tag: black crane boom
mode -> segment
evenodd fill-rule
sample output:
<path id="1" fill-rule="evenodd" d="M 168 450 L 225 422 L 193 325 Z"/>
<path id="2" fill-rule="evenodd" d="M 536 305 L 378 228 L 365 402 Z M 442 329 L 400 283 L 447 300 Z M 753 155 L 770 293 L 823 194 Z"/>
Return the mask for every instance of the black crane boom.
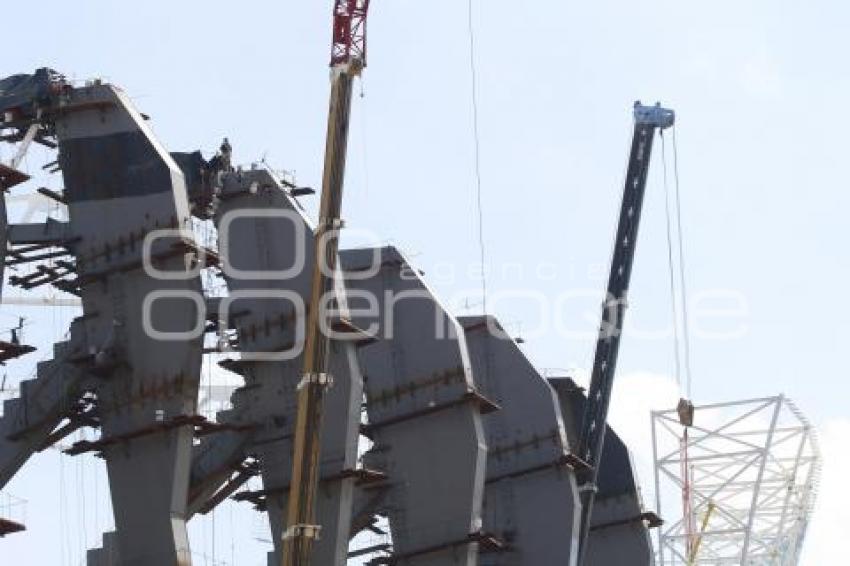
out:
<path id="1" fill-rule="evenodd" d="M 601 457 L 607 425 L 607 418 L 612 392 L 625 312 L 639 226 L 655 132 L 674 125 L 675 113 L 660 106 L 644 106 L 637 102 L 634 108 L 635 125 L 613 255 L 590 383 L 580 436 L 579 455 L 589 466 L 579 477 L 581 485 L 582 515 L 579 555 L 579 565 L 584 561 Z"/>

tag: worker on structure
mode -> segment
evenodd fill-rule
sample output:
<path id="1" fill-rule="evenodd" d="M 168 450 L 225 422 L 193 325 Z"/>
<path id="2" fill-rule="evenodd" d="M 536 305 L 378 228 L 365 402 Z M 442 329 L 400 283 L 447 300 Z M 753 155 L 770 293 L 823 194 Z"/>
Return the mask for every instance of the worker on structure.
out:
<path id="1" fill-rule="evenodd" d="M 225 137 L 221 146 L 220 147 L 221 163 L 223 170 L 229 171 L 232 170 L 232 147 L 230 144 L 229 139 Z"/>

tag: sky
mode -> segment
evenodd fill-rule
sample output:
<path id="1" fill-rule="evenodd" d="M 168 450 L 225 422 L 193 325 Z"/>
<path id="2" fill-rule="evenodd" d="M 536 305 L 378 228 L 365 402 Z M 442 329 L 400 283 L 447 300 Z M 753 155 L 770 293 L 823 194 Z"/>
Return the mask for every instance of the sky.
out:
<path id="1" fill-rule="evenodd" d="M 822 495 L 807 543 L 805 566 L 833 563 L 850 504 L 840 481 L 850 469 L 843 447 L 850 432 L 849 387 L 839 354 L 850 339 L 842 284 L 850 278 L 850 263 L 842 231 L 850 205 L 846 176 L 846 133 L 850 125 L 849 6 L 836 0 L 695 3 L 667 0 L 593 2 L 476 0 L 474 9 L 487 307 L 524 340 L 524 351 L 539 368 L 587 369 L 622 188 L 633 101 L 660 102 L 677 111 L 676 135 L 691 336 L 693 399 L 703 403 L 786 393 L 820 429 L 826 462 Z M 32 8 L 20 2 L 4 8 L 6 42 L 0 77 L 49 65 L 77 79 L 102 77 L 125 88 L 168 149 L 213 152 L 228 135 L 238 162 L 267 161 L 271 166 L 295 171 L 301 185 L 320 185 L 327 108 L 331 2 L 106 2 L 72 3 L 46 0 L 36 27 Z M 350 244 L 394 243 L 422 268 L 436 292 L 460 315 L 481 307 L 467 3 L 452 0 L 423 3 L 376 0 L 371 14 L 369 65 L 353 113 L 344 214 L 351 229 Z M 646 415 L 611 415 L 616 425 L 649 431 L 649 409 L 666 407 L 675 388 L 663 173 L 658 145 L 649 182 L 620 360 L 620 387 Z M 63 458 L 51 450 L 35 459 L 7 490 L 27 500 L 29 533 L 0 541 L 0 553 L 30 557 L 38 564 L 77 564 L 109 521 L 97 461 Z M 225 508 L 212 520 L 192 525 L 194 550 L 243 564 L 262 564 L 262 520 L 243 509 Z M 7 326 L 19 312 L 33 318 L 33 341 L 60 337 L 72 313 L 2 307 L 0 319 Z M 26 377 L 34 360 L 7 367 L 10 381 Z M 632 448 L 641 467 L 651 460 L 639 437 Z M 672 185 L 672 138 L 667 137 L 668 177 Z M 61 531 L 61 544 L 43 544 Z M 100 480 L 100 499 L 91 496 Z"/>

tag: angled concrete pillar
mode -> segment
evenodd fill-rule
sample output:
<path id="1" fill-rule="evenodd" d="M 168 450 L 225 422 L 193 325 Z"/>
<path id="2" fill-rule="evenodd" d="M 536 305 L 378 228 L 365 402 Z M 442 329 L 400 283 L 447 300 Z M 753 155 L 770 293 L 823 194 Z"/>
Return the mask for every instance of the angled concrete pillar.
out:
<path id="1" fill-rule="evenodd" d="M 367 434 L 375 444 L 365 458 L 366 466 L 384 471 L 388 477 L 383 511 L 390 519 L 396 564 L 414 566 L 477 565 L 482 519 L 486 446 L 481 411 L 492 407 L 477 391 L 462 329 L 433 296 L 421 277 L 395 248 L 343 251 L 341 255 L 354 321 L 360 328 L 378 331 L 380 340 L 359 350 L 365 377 L 368 419 Z M 370 304 L 376 308 L 372 315 L 364 312 Z"/>
<path id="2" fill-rule="evenodd" d="M 464 327 L 476 382 L 482 393 L 501 407 L 483 419 L 488 444 L 487 475 L 484 504 L 484 530 L 495 537 L 496 542 L 482 560 L 489 566 L 510 565 L 568 566 L 576 564 L 580 508 L 575 474 L 570 462 L 570 448 L 556 394 L 545 379 L 539 374 L 513 340 L 493 317 L 460 317 L 459 322 Z"/>
<path id="3" fill-rule="evenodd" d="M 268 512 L 274 549 L 268 563 L 278 565 L 292 466 L 292 436 L 296 413 L 296 387 L 301 378 L 303 315 L 309 296 L 310 263 L 313 257 L 312 224 L 278 180 L 267 170 L 224 173 L 216 217 L 223 268 L 231 299 L 227 318 L 237 330 L 239 352 L 227 366 L 242 375 L 246 383 L 232 395 L 233 409 L 219 414 L 218 421 L 244 431 L 205 438 L 197 450 L 193 478 L 193 506 L 198 508 L 218 490 L 232 467 L 250 456 L 257 458 L 264 488 L 259 492 L 238 494 Z M 362 382 L 353 342 L 342 333 L 332 342 L 330 368 L 335 383 L 327 395 L 322 433 L 322 481 L 317 500 L 317 518 L 322 527 L 322 538 L 315 547 L 314 564 L 345 565 L 351 518 L 352 492 L 357 475 L 357 446 L 362 398 Z M 340 286 L 338 294 L 343 320 L 345 316 L 344 294 Z"/>
<path id="4" fill-rule="evenodd" d="M 185 521 L 193 427 L 189 422 L 196 411 L 202 340 L 193 330 L 203 321 L 201 278 L 186 272 L 193 243 L 189 227 L 190 215 L 182 173 L 121 90 L 111 85 L 94 84 L 65 91 L 57 103 L 55 125 L 73 242 L 69 246 L 76 259 L 77 285 L 83 304 L 83 328 L 87 349 L 72 360 L 78 367 L 99 377 L 96 388 L 103 437 L 97 444 L 76 446 L 74 452 L 101 451 L 106 461 L 122 564 L 129 566 L 182 565 L 191 563 Z M 157 277 L 143 268 L 147 259 L 155 269 L 176 274 L 173 278 Z M 173 231 L 160 235 L 145 252 L 145 238 L 163 229 Z"/>
<path id="5" fill-rule="evenodd" d="M 598 479 L 598 492 L 594 506 L 585 562 L 587 566 L 648 566 L 656 563 L 648 527 L 657 520 L 654 514 L 648 513 L 644 507 L 631 456 L 627 447 L 610 426 L 606 433 Z M 576 442 L 586 402 L 585 392 L 571 378 L 552 378 L 548 380 L 557 393 L 560 401 L 570 442 Z"/>

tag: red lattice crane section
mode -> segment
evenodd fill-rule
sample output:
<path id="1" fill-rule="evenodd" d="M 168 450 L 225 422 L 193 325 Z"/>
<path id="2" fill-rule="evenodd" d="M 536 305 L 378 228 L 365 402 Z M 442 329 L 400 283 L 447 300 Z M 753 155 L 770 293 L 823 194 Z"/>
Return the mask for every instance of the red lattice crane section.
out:
<path id="1" fill-rule="evenodd" d="M 359 61 L 361 67 L 366 67 L 367 39 L 367 17 L 370 0 L 335 0 L 333 32 L 333 41 L 331 61 L 331 67 L 350 63 L 355 60 Z"/>

